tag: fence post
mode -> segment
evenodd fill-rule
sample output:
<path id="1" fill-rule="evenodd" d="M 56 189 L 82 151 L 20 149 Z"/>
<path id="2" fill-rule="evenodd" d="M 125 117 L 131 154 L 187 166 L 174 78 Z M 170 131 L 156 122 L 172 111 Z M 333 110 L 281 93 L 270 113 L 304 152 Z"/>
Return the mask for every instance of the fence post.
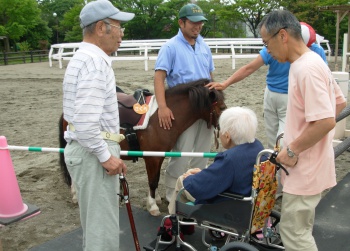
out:
<path id="1" fill-rule="evenodd" d="M 7 53 L 8 52 L 4 51 L 4 64 L 7 65 L 8 64 L 8 60 Z"/>
<path id="2" fill-rule="evenodd" d="M 348 92 L 349 78 L 349 73 L 347 72 L 332 72 L 333 76 L 336 80 L 338 84 L 344 95 L 345 99 L 347 99 Z M 340 121 L 338 121 L 335 128 L 335 132 L 334 139 L 337 140 L 344 138 L 346 135 L 345 136 L 346 126 L 346 118 L 345 118 Z"/>
<path id="3" fill-rule="evenodd" d="M 33 55 L 33 51 L 30 51 L 31 63 L 35 62 L 34 61 Z"/>

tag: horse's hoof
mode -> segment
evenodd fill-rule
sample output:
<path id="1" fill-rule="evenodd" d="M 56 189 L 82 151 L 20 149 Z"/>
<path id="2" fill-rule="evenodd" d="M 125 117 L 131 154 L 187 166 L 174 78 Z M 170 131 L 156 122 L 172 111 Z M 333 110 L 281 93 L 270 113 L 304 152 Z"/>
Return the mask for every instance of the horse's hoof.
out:
<path id="1" fill-rule="evenodd" d="M 159 195 L 158 190 L 156 190 L 155 195 L 155 200 L 157 204 L 161 204 L 162 202 L 161 196 Z M 148 193 L 148 198 L 152 198 L 150 194 L 150 190 Z"/>
<path id="2" fill-rule="evenodd" d="M 152 216 L 159 216 L 160 214 L 159 208 L 158 207 L 156 203 L 155 204 L 155 199 L 151 198 L 152 197 L 148 197 L 146 203 L 147 210 L 149 211 Z"/>

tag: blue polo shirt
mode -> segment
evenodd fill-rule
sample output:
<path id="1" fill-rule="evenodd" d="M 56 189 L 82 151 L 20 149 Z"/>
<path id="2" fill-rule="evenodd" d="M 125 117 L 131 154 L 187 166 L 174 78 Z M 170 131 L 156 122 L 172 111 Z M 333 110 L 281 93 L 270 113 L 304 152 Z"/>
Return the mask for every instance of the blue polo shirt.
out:
<path id="1" fill-rule="evenodd" d="M 259 52 L 263 60 L 265 65 L 269 65 L 268 74 L 267 72 L 266 80 L 267 86 L 269 90 L 274 92 L 288 94 L 288 81 L 290 62 L 280 63 L 276 60 L 270 55 L 265 47 Z M 309 48 L 316 53 L 320 55 L 323 60 L 327 63 L 326 56 L 323 48 L 317 44 L 313 43 Z"/>
<path id="2" fill-rule="evenodd" d="M 167 74 L 166 81 L 169 88 L 176 86 L 176 85 L 204 78 L 207 79 L 211 79 L 210 72 L 214 71 L 214 64 L 209 46 L 204 42 L 203 37 L 199 35 L 195 42 L 195 51 L 184 37 L 180 29 L 179 30 L 178 34 L 164 44 L 159 51 L 157 60 L 155 64 L 155 70 L 164 70 Z"/>
<path id="3" fill-rule="evenodd" d="M 266 80 L 267 86 L 269 90 L 274 92 L 287 94 L 288 92 L 288 80 L 290 64 L 289 62 L 284 63 L 280 63 L 271 56 L 268 52 L 265 46 L 260 52 L 259 52 L 263 60 L 265 65 L 269 65 L 268 74 L 267 72 Z"/>
<path id="4" fill-rule="evenodd" d="M 328 65 L 328 64 L 325 53 L 324 49 L 318 44 L 314 43 L 309 47 L 309 48 L 316 53 L 319 54 L 326 64 Z"/>

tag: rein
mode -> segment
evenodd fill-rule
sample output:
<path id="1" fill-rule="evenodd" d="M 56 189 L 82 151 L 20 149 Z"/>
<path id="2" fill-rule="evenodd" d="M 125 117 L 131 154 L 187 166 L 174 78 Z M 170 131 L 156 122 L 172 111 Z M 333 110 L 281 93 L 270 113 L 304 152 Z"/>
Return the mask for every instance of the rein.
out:
<path id="1" fill-rule="evenodd" d="M 207 124 L 207 128 L 210 129 L 211 129 L 212 124 L 214 127 L 214 141 L 216 149 L 218 149 L 219 145 L 218 139 L 219 137 L 219 130 L 218 116 L 216 112 L 215 107 L 218 103 L 219 102 L 213 102 L 211 106 L 210 117 L 209 123 L 208 121 Z M 213 125 L 213 118 L 215 118 L 217 124 Z M 216 133 L 215 130 L 215 129 L 217 129 Z"/>

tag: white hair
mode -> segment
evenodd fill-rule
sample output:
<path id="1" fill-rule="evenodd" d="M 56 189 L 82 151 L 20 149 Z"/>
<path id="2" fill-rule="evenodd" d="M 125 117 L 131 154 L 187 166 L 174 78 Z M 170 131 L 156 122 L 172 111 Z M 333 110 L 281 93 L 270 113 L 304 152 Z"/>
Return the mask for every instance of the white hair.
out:
<path id="1" fill-rule="evenodd" d="M 258 124 L 257 118 L 255 113 L 251 109 L 244 107 L 232 107 L 223 111 L 223 112 L 220 116 L 219 120 L 219 124 L 221 133 L 227 133 L 231 136 L 231 140 L 237 145 L 248 143 L 252 143 L 255 141 L 255 137 Z"/>

